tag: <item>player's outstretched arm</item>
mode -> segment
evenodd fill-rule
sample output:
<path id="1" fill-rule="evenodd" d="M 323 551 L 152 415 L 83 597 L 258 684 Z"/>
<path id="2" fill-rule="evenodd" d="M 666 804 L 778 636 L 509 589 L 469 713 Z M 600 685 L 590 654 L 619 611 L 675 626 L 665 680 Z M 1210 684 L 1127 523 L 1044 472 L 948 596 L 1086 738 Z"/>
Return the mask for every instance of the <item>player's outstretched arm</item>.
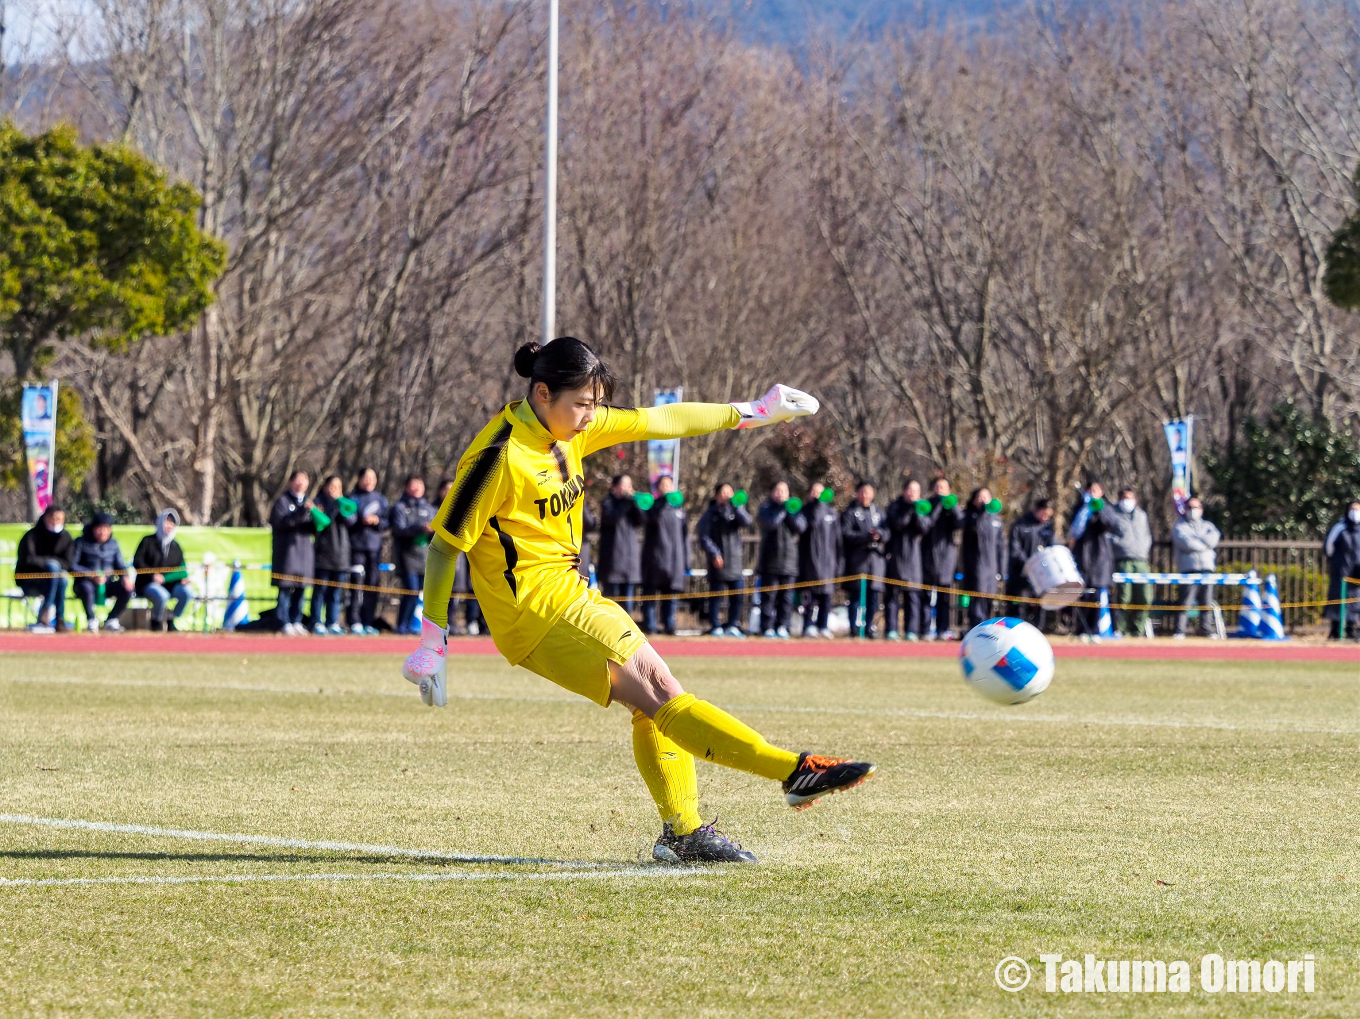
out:
<path id="1" fill-rule="evenodd" d="M 656 407 L 631 409 L 603 408 L 587 431 L 585 454 L 616 444 L 647 439 L 673 439 L 705 434 L 728 429 L 757 427 L 817 413 L 819 402 L 810 395 L 783 385 L 776 385 L 763 396 L 750 401 L 722 404 L 698 403 L 680 403 Z"/>

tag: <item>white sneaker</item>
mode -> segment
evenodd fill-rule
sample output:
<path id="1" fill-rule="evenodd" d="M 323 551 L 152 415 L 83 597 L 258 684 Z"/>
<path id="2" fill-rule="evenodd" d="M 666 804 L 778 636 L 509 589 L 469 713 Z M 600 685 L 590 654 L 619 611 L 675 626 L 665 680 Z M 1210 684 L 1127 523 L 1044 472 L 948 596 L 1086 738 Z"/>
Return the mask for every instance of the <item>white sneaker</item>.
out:
<path id="1" fill-rule="evenodd" d="M 312 630 L 315 635 L 322 636 L 328 635 L 330 631 L 327 628 L 324 623 L 315 623 Z"/>
<path id="2" fill-rule="evenodd" d="M 343 624 L 336 622 L 329 627 L 329 633 L 333 635 L 344 635 L 349 632 L 344 626 Z"/>
<path id="3" fill-rule="evenodd" d="M 773 629 L 766 629 L 762 635 L 764 638 L 773 639 L 777 638 L 777 632 Z"/>
<path id="4" fill-rule="evenodd" d="M 365 631 L 363 623 L 357 622 L 350 628 L 349 632 L 354 635 L 363 635 Z"/>
<path id="5" fill-rule="evenodd" d="M 812 626 L 807 626 L 802 632 L 802 637 L 810 639 L 817 639 L 821 636 L 819 628 Z"/>
<path id="6" fill-rule="evenodd" d="M 775 636 L 780 639 L 786 640 L 790 639 L 790 632 L 788 628 L 780 626 L 775 632 Z"/>
<path id="7" fill-rule="evenodd" d="M 728 636 L 737 638 L 744 639 L 746 635 L 738 626 L 729 626 L 726 631 Z"/>
<path id="8" fill-rule="evenodd" d="M 726 635 L 726 631 L 721 626 L 717 626 L 710 631 L 709 636 L 714 637 L 722 637 Z"/>
<path id="9" fill-rule="evenodd" d="M 403 662 L 402 676 L 419 688 L 423 703 L 429 706 L 445 707 L 447 703 L 446 679 L 447 675 L 447 635 L 445 629 L 422 618 L 421 641 L 419 647 Z"/>
<path id="10" fill-rule="evenodd" d="M 125 631 L 119 619 L 114 618 L 105 620 L 101 628 L 107 632 L 112 632 L 116 633 Z"/>
<path id="11" fill-rule="evenodd" d="M 481 632 L 481 628 L 478 622 L 475 621 L 467 625 L 467 634 L 471 636 L 478 636 Z"/>
<path id="12" fill-rule="evenodd" d="M 34 623 L 27 626 L 27 632 L 34 634 L 55 634 L 55 628 L 45 623 Z"/>
<path id="13" fill-rule="evenodd" d="M 87 620 L 87 628 L 90 633 L 94 634 L 98 632 L 100 628 L 100 624 L 98 618 L 91 618 Z"/>
<path id="14" fill-rule="evenodd" d="M 886 640 L 895 642 L 901 640 L 901 636 L 899 632 L 895 630 L 890 630 L 886 635 Z"/>

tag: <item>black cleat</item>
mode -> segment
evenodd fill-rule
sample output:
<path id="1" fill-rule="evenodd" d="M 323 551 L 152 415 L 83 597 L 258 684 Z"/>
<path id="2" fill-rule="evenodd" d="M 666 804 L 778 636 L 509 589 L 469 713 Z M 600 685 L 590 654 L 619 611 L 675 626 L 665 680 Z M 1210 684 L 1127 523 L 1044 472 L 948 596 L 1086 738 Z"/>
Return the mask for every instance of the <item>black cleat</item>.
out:
<path id="1" fill-rule="evenodd" d="M 798 764 L 793 773 L 783 784 L 786 802 L 795 809 L 801 810 L 811 806 L 818 798 L 853 788 L 868 779 L 877 770 L 874 764 L 846 759 L 817 756 L 805 752 L 800 755 Z"/>
<path id="2" fill-rule="evenodd" d="M 668 822 L 665 826 L 653 849 L 653 858 L 660 862 L 675 864 L 752 863 L 758 862 L 754 854 L 744 849 L 717 830 L 714 824 L 704 825 L 685 835 L 676 835 Z"/>

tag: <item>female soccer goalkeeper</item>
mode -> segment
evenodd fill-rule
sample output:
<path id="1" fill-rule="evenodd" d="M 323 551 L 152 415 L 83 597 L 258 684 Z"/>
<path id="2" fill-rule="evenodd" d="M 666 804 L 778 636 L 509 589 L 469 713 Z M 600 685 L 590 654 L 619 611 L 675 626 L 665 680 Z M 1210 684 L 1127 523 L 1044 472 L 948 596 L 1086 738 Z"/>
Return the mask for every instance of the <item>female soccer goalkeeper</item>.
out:
<path id="1" fill-rule="evenodd" d="M 820 797 L 862 783 L 875 769 L 873 764 L 780 750 L 730 714 L 686 692 L 622 607 L 589 589 L 577 569 L 582 528 L 583 457 L 604 447 L 627 441 L 692 436 L 724 429 L 754 427 L 815 413 L 819 403 L 808 395 L 779 385 L 751 403 L 719 404 L 684 403 L 655 408 L 621 409 L 608 406 L 616 379 L 590 347 L 575 338 L 561 337 L 544 346 L 531 342 L 515 353 L 515 371 L 530 380 L 527 399 L 510 404 L 483 429 L 459 461 L 455 481 L 437 513 L 426 569 L 421 645 L 404 663 L 403 676 L 418 685 L 426 705 L 446 705 L 446 614 L 459 551 L 467 553 L 474 591 L 499 651 L 505 658 L 605 707 L 616 701 L 632 710 L 635 761 L 663 819 L 663 831 L 653 855 L 666 862 L 754 862 L 756 857 L 700 821 L 694 757 L 782 782 L 787 802 L 800 810 Z"/>

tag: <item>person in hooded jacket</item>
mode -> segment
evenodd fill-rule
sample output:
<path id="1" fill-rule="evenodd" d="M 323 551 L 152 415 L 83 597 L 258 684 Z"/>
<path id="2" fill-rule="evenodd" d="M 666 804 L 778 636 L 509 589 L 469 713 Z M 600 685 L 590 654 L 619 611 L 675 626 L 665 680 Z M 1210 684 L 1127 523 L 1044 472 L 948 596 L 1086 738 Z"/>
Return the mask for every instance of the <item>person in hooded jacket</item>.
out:
<path id="1" fill-rule="evenodd" d="M 611 482 L 610 493 L 602 500 L 600 512 L 600 535 L 597 580 L 606 597 L 624 605 L 627 612 L 632 613 L 634 609 L 634 593 L 641 580 L 640 533 L 646 522 L 644 512 L 638 504 L 632 480 L 628 475 L 616 475 Z"/>
<path id="2" fill-rule="evenodd" d="M 33 633 L 65 632 L 64 608 L 68 574 L 71 568 L 74 551 L 74 541 L 65 527 L 66 515 L 62 506 L 54 503 L 49 505 L 33 528 L 26 532 L 19 541 L 15 568 L 16 582 L 26 596 L 42 598 L 36 622 L 28 628 Z"/>
<path id="3" fill-rule="evenodd" d="M 696 530 L 707 560 L 707 577 L 709 590 L 720 594 L 709 599 L 711 636 L 730 636 L 740 638 L 745 637 L 745 622 L 743 618 L 745 576 L 743 531 L 753 524 L 752 518 L 745 506 L 745 492 L 741 493 L 740 502 L 731 484 L 723 482 L 716 486 L 714 497 L 701 517 Z M 727 622 L 725 630 L 720 621 L 720 609 L 722 600 L 727 601 Z M 721 593 L 726 592 L 725 600 Z"/>
<path id="4" fill-rule="evenodd" d="M 886 515 L 889 534 L 887 545 L 887 577 L 901 583 L 890 586 L 886 601 L 885 633 L 889 640 L 899 640 L 904 632 L 908 641 L 918 641 L 928 628 L 928 593 L 920 585 L 925 584 L 922 541 L 931 530 L 941 510 L 938 504 L 924 503 L 920 481 L 909 477 L 904 483 L 901 494 L 887 506 Z M 905 627 L 898 627 L 905 607 Z"/>
<path id="5" fill-rule="evenodd" d="M 314 633 L 318 635 L 330 634 L 341 635 L 348 632 L 342 618 L 342 610 L 351 573 L 350 529 L 358 520 L 358 504 L 343 496 L 343 480 L 337 475 L 332 475 L 325 480 L 316 499 L 316 510 L 313 515 L 317 530 L 315 542 L 315 577 L 318 582 L 313 586 L 311 611 Z"/>
<path id="6" fill-rule="evenodd" d="M 763 590 L 761 596 L 761 629 L 764 637 L 788 639 L 794 593 L 792 585 L 797 582 L 800 538 L 808 526 L 807 518 L 801 513 L 802 503 L 791 499 L 789 485 L 780 480 L 772 487 L 770 496 L 762 503 L 756 516 L 761 537 L 757 568 L 761 588 L 776 588 L 776 590 Z"/>
<path id="7" fill-rule="evenodd" d="M 180 519 L 175 509 L 161 510 L 156 519 L 155 532 L 142 538 L 134 552 L 133 566 L 136 571 L 135 586 L 137 595 L 151 602 L 150 627 L 153 632 L 176 631 L 175 622 L 190 604 L 192 593 L 186 582 L 188 573 L 182 548 L 174 538 Z M 167 619 L 167 606 L 173 598 L 175 602 L 173 613 Z"/>
<path id="8" fill-rule="evenodd" d="M 657 632 L 658 595 L 671 595 L 660 599 L 661 627 L 669 636 L 676 633 L 676 596 L 684 593 L 690 557 L 687 514 L 683 504 L 683 497 L 670 476 L 663 476 L 657 480 L 657 496 L 647 512 L 641 558 L 641 572 L 644 596 L 651 596 L 643 604 L 643 632 L 650 635 Z"/>
<path id="9" fill-rule="evenodd" d="M 1006 538 L 1004 525 L 1000 516 L 1001 506 L 987 487 L 979 487 L 969 496 L 962 529 L 961 555 L 964 588 L 972 592 L 968 613 L 970 628 L 991 617 L 993 600 L 984 596 L 996 594 L 1000 589 L 1001 574 L 1006 562 Z"/>
<path id="10" fill-rule="evenodd" d="M 1011 526 L 1008 543 L 1008 560 L 1005 593 L 1013 597 L 1034 599 L 1037 595 L 1024 573 L 1024 565 L 1042 548 L 1052 545 L 1055 540 L 1054 512 L 1049 499 L 1039 499 Z M 1043 630 L 1047 622 L 1047 612 L 1041 605 L 1030 602 L 1014 602 L 1012 612 Z"/>
<path id="11" fill-rule="evenodd" d="M 308 473 L 300 470 L 293 473 L 286 488 L 277 498 L 271 512 L 270 523 L 272 530 L 272 584 L 279 589 L 276 616 L 283 634 L 294 636 L 308 635 L 309 631 L 302 625 L 304 589 L 310 585 L 315 569 L 314 540 L 316 525 L 312 512 L 314 503 L 308 494 L 310 479 Z"/>
<path id="12" fill-rule="evenodd" d="M 831 582 L 838 575 L 843 554 L 843 540 L 840 525 L 840 516 L 833 503 L 834 494 L 819 481 L 810 486 L 807 503 L 800 509 L 808 523 L 799 540 L 799 581 L 816 585 L 804 588 L 805 594 L 803 637 L 831 639 L 830 614 L 834 589 Z"/>
<path id="13" fill-rule="evenodd" d="M 1100 612 L 1099 603 L 1102 593 L 1108 598 L 1108 592 L 1113 582 L 1115 556 L 1114 537 L 1122 533 L 1122 522 L 1112 506 L 1105 504 L 1103 487 L 1099 482 L 1091 481 L 1071 511 L 1068 535 L 1072 545 L 1073 555 L 1086 587 L 1087 606 L 1074 610 L 1084 640 L 1100 641 L 1099 622 Z"/>
<path id="14" fill-rule="evenodd" d="M 375 626 L 379 601 L 381 554 L 383 535 L 389 524 L 390 505 L 385 495 L 377 490 L 377 474 L 371 467 L 360 471 L 357 483 L 348 498 L 356 504 L 355 522 L 348 527 L 351 563 L 351 580 L 356 586 L 349 599 L 347 621 L 353 634 L 377 635 L 378 631 Z"/>
<path id="15" fill-rule="evenodd" d="M 849 601 L 849 616 L 852 635 L 877 637 L 876 618 L 885 586 L 886 564 L 886 542 L 889 534 L 885 510 L 874 504 L 875 488 L 870 481 L 861 479 L 856 485 L 854 501 L 841 513 L 842 538 L 845 558 L 845 575 L 867 574 L 869 579 L 848 581 L 845 586 Z M 867 606 L 862 603 L 862 591 L 867 595 Z"/>
<path id="16" fill-rule="evenodd" d="M 1342 597 L 1342 581 L 1360 579 L 1360 500 L 1354 500 L 1349 504 L 1343 517 L 1329 529 L 1324 544 L 1324 550 L 1328 561 L 1329 583 L 1327 599 L 1332 603 L 1325 608 L 1324 615 L 1330 622 L 1330 639 L 1342 639 L 1360 632 L 1360 604 L 1353 599 L 1360 598 L 1360 584 L 1348 583 L 1346 591 L 1347 604 L 1345 608 L 1343 629 L 1340 601 Z"/>
<path id="17" fill-rule="evenodd" d="M 101 586 L 106 597 L 112 597 L 114 603 L 104 619 L 103 628 L 111 633 L 123 630 L 120 617 L 132 595 L 135 585 L 135 575 L 125 562 L 121 548 L 112 533 L 113 516 L 105 512 L 97 512 L 73 546 L 72 571 L 76 576 L 73 586 L 75 593 L 84 606 L 90 631 L 95 632 L 101 627 L 96 614 L 96 601 Z"/>
<path id="18" fill-rule="evenodd" d="M 392 507 L 389 516 L 398 568 L 406 593 L 400 597 L 396 633 L 419 635 L 421 623 L 416 614 L 424 581 L 429 546 L 434 530 L 433 524 L 437 509 L 425 497 L 426 487 L 423 477 L 413 474 L 406 478 L 402 495 Z"/>
<path id="19" fill-rule="evenodd" d="M 940 476 L 932 483 L 931 506 L 930 512 L 934 522 L 922 542 L 924 575 L 926 584 L 937 589 L 935 597 L 936 630 L 939 639 L 954 640 L 953 622 L 954 590 L 956 583 L 957 550 L 955 534 L 963 524 L 963 511 L 946 478 Z"/>

